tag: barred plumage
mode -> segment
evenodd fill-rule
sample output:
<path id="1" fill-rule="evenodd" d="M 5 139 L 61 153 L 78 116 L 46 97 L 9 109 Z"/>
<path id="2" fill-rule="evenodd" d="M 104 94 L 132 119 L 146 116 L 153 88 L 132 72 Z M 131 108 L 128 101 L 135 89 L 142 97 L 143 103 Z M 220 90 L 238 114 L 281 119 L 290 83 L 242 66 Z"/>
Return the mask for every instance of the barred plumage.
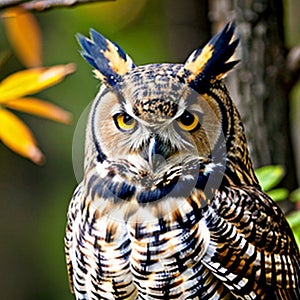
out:
<path id="1" fill-rule="evenodd" d="M 65 243 L 68 270 L 71 288 L 77 299 L 272 299 L 300 299 L 300 255 L 291 231 L 280 209 L 261 189 L 255 176 L 248 150 L 241 120 L 222 79 L 237 62 L 228 61 L 233 54 L 238 42 L 232 40 L 235 25 L 229 24 L 201 50 L 196 50 L 184 64 L 156 64 L 136 67 L 123 50 L 93 30 L 91 41 L 80 35 L 79 40 L 83 48 L 83 55 L 96 69 L 95 74 L 104 82 L 92 106 L 87 126 L 84 180 L 76 189 L 69 208 Z"/>

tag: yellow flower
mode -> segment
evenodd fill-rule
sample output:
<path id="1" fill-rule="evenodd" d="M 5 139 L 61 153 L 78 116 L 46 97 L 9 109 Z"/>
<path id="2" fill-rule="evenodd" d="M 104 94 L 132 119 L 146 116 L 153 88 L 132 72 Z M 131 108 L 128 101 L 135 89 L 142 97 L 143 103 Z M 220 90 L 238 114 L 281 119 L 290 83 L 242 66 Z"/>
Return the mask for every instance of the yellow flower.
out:
<path id="1" fill-rule="evenodd" d="M 20 7 L 14 7 L 6 9 L 1 15 L 1 18 L 5 26 L 5 30 L 7 38 L 11 45 L 15 53 L 19 59 L 25 66 L 29 68 L 34 67 L 38 67 L 42 65 L 42 35 L 40 27 L 35 17 L 32 13 L 26 11 Z"/>
<path id="2" fill-rule="evenodd" d="M 47 118 L 62 123 L 70 123 L 72 114 L 55 105 L 45 101 L 31 97 L 26 97 L 58 83 L 67 75 L 75 71 L 75 64 L 69 64 L 50 67 L 36 68 L 20 71 L 13 74 L 4 79 L 0 84 L 0 139 L 4 144 L 17 153 L 32 160 L 35 164 L 42 164 L 44 160 L 44 156 L 37 146 L 30 129 L 17 116 L 12 113 L 9 109 L 17 110 Z"/>
<path id="3" fill-rule="evenodd" d="M 71 119 L 71 114 L 57 106 L 48 102 L 28 96 L 47 88 L 58 83 L 67 75 L 75 71 L 75 64 L 60 65 L 47 68 L 42 66 L 42 54 L 41 31 L 38 23 L 34 15 L 19 7 L 13 7 L 5 10 L 0 16 L 5 26 L 7 37 L 15 53 L 22 63 L 30 69 L 17 72 L 4 79 L 0 84 L 0 139 L 4 144 L 17 153 L 32 160 L 34 163 L 41 164 L 44 160 L 44 156 L 39 149 L 33 136 L 30 129 L 15 115 L 10 110 L 17 110 L 50 119 L 58 122 L 69 123 Z"/>

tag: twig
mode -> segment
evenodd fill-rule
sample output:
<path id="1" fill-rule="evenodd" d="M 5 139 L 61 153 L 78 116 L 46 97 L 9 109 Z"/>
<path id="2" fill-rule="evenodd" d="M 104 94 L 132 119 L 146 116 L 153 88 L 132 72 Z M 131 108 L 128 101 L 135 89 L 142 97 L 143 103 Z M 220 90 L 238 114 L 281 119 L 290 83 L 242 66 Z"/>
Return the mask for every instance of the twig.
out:
<path id="1" fill-rule="evenodd" d="M 57 7 L 69 7 L 83 4 L 99 2 L 110 1 L 116 1 L 114 0 L 33 0 L 25 2 L 24 0 L 1 0 L 0 3 L 0 10 L 9 7 L 19 5 L 23 8 L 27 10 L 36 10 L 41 11 Z"/>
<path id="2" fill-rule="evenodd" d="M 0 2 L 0 7 L 1 9 L 4 8 L 11 6 L 13 6 L 21 3 L 22 2 L 24 1 L 20 0 L 3 0 L 1 1 Z"/>

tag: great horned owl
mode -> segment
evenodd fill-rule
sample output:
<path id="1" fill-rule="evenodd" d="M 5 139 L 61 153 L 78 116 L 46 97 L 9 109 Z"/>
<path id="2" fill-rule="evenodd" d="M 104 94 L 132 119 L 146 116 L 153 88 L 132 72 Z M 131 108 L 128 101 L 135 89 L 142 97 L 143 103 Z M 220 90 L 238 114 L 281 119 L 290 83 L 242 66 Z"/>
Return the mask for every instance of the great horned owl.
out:
<path id="1" fill-rule="evenodd" d="M 300 256 L 292 233 L 280 209 L 261 189 L 253 170 L 240 117 L 222 79 L 237 62 L 230 60 L 238 43 L 234 38 L 234 24 L 227 24 L 221 32 L 212 38 L 204 48 L 194 51 L 184 64 L 155 64 L 136 66 L 121 48 L 91 29 L 91 40 L 79 34 L 79 41 L 83 49 L 82 55 L 95 69 L 95 74 L 103 83 L 92 105 L 86 131 L 84 178 L 77 188 L 69 207 L 67 228 L 65 240 L 67 263 L 71 288 L 77 299 L 292 299 L 300 299 Z"/>

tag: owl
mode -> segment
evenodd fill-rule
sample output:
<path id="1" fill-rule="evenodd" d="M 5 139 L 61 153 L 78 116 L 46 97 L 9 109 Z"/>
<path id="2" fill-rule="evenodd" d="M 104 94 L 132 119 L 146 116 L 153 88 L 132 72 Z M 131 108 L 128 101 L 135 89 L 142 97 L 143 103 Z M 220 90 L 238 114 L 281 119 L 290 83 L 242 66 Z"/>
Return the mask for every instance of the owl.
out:
<path id="1" fill-rule="evenodd" d="M 232 59 L 238 43 L 234 36 L 235 26 L 230 22 L 202 48 L 194 51 L 183 64 L 160 63 L 136 66 L 131 59 L 120 47 L 93 30 L 90 38 L 78 35 L 83 57 L 94 67 L 95 76 L 103 83 L 92 105 L 86 127 L 84 178 L 75 191 L 69 207 L 65 241 L 66 259 L 71 289 L 77 300 L 108 299 L 215 299 L 291 299 L 300 299 L 300 255 L 291 230 L 281 210 L 262 190 L 254 173 L 240 116 L 222 79 L 238 62 Z"/>

